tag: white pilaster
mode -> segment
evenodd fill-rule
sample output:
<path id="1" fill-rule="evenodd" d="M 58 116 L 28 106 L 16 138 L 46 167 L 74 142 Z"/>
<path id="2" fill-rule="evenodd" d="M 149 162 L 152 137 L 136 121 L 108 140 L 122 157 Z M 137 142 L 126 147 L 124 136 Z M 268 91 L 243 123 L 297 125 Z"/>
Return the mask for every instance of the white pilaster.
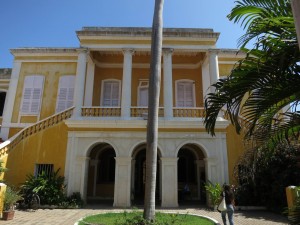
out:
<path id="1" fill-rule="evenodd" d="M 132 56 L 134 52 L 134 50 L 132 49 L 124 49 L 123 52 L 124 56 L 123 67 L 123 72 L 122 89 L 121 108 L 121 117 L 124 119 L 128 119 L 130 118 L 131 100 L 131 88 L 132 68 Z"/>
<path id="2" fill-rule="evenodd" d="M 116 161 L 115 181 L 114 196 L 114 201 L 113 206 L 116 207 L 129 207 L 131 204 L 130 197 L 131 199 L 131 188 L 130 190 L 131 182 L 131 162 L 132 158 L 130 157 L 115 157 Z"/>
<path id="3" fill-rule="evenodd" d="M 210 85 L 214 84 L 219 78 L 219 74 L 218 57 L 218 50 L 210 50 L 209 53 L 209 65 L 210 81 Z M 215 90 L 215 88 L 211 87 L 211 92 L 214 92 Z"/>
<path id="4" fill-rule="evenodd" d="M 75 107 L 72 118 L 76 118 L 81 117 L 81 108 L 83 105 L 84 95 L 85 77 L 86 71 L 87 53 L 87 49 L 78 49 L 78 59 L 77 66 L 76 77 L 74 95 L 74 105 Z"/>
<path id="5" fill-rule="evenodd" d="M 4 141 L 8 139 L 9 131 L 9 123 L 11 123 L 12 116 L 14 104 L 15 102 L 16 93 L 21 66 L 21 62 L 15 61 L 14 60 L 13 66 L 8 92 L 7 91 L 5 102 L 3 114 L 3 119 L 1 129 L 1 137 Z"/>
<path id="6" fill-rule="evenodd" d="M 164 87 L 164 116 L 166 120 L 172 119 L 173 115 L 173 94 L 172 69 L 172 57 L 173 49 L 168 48 L 164 48 L 166 49 L 163 49 L 163 67 Z"/>
<path id="7" fill-rule="evenodd" d="M 162 201 L 161 206 L 164 207 L 178 207 L 178 192 L 177 171 L 177 164 L 178 158 L 160 158 L 161 162 L 162 179 Z"/>
<path id="8" fill-rule="evenodd" d="M 84 106 L 92 106 L 93 95 L 94 79 L 95 64 L 92 60 L 90 55 L 88 58 L 87 65 L 87 73 L 85 89 Z"/>

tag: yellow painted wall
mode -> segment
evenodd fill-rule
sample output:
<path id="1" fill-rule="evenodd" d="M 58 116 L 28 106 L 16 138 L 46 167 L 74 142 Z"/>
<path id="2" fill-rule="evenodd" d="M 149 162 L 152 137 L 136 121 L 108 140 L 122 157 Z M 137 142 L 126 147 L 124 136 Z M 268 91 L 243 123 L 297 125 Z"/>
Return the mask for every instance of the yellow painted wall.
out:
<path id="1" fill-rule="evenodd" d="M 37 116 L 21 116 L 20 118 L 20 122 L 23 123 L 33 123 L 37 122 L 38 118 Z"/>
<path id="2" fill-rule="evenodd" d="M 10 128 L 9 131 L 9 135 L 8 136 L 9 138 L 16 134 L 23 129 L 21 128 Z"/>
<path id="3" fill-rule="evenodd" d="M 230 75 L 231 72 L 234 67 L 234 65 L 222 64 L 220 65 L 219 66 L 219 75 L 222 76 L 226 76 Z"/>
<path id="4" fill-rule="evenodd" d="M 24 182 L 26 179 L 26 174 L 33 174 L 34 170 L 35 164 L 54 164 L 54 168 L 55 172 L 60 167 L 60 175 L 64 175 L 65 163 L 66 158 L 67 136 L 67 127 L 64 123 L 60 123 L 43 131 L 37 133 L 25 139 L 16 146 L 16 148 L 11 151 L 7 159 L 6 166 L 9 170 L 5 173 L 4 178 L 6 180 L 11 184 L 17 186 Z"/>
<path id="5" fill-rule="evenodd" d="M 227 128 L 226 130 L 227 134 L 226 139 L 227 137 L 227 145 L 228 163 L 229 175 L 230 183 L 235 183 L 234 176 L 233 177 L 234 168 L 240 157 L 243 154 L 244 150 L 243 136 L 237 134 L 234 127 L 230 124 Z"/>
<path id="6" fill-rule="evenodd" d="M 44 87 L 42 101 L 40 116 L 40 120 L 54 114 L 55 112 L 57 95 L 58 89 L 57 91 L 59 81 L 59 77 L 65 75 L 76 75 L 76 69 L 77 63 L 61 63 L 57 62 L 55 63 L 22 63 L 18 85 L 17 89 L 12 118 L 12 123 L 18 123 L 20 106 L 22 99 L 22 95 L 25 76 L 34 75 L 44 75 Z"/>

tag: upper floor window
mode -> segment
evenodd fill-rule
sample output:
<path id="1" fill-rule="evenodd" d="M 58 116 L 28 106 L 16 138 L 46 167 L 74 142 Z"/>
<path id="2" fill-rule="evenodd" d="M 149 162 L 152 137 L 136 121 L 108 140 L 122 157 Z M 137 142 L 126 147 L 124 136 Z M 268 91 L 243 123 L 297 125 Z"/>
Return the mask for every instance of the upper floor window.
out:
<path id="1" fill-rule="evenodd" d="M 121 85 L 121 81 L 119 80 L 103 80 L 102 82 L 102 86 L 101 91 L 102 89 L 101 96 L 101 106 L 110 107 L 116 107 L 120 106 L 120 94 L 121 88 L 120 90 Z"/>
<path id="2" fill-rule="evenodd" d="M 138 106 L 144 107 L 148 106 L 148 97 L 149 81 L 147 80 L 141 80 L 139 81 L 138 92 Z"/>
<path id="3" fill-rule="evenodd" d="M 176 107 L 195 107 L 195 85 L 193 80 L 177 80 L 176 83 Z"/>
<path id="4" fill-rule="evenodd" d="M 41 106 L 41 100 L 43 89 L 44 80 L 44 76 L 38 75 L 35 75 L 31 76 L 26 76 L 24 81 L 23 96 L 21 105 L 21 109 L 20 111 L 22 114 L 35 115 L 39 114 Z"/>
<path id="5" fill-rule="evenodd" d="M 66 75 L 68 76 L 64 76 L 60 77 L 57 98 L 56 111 L 57 113 L 62 111 L 73 106 L 74 96 L 74 90 L 75 80 L 75 76 L 71 75 Z"/>

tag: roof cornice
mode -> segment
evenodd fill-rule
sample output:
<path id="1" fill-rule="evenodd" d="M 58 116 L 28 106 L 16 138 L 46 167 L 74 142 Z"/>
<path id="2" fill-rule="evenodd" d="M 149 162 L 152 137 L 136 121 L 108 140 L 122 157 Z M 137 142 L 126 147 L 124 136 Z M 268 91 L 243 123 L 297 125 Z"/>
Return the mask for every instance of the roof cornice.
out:
<path id="1" fill-rule="evenodd" d="M 145 27 L 83 27 L 81 31 L 76 31 L 78 38 L 86 36 L 104 36 L 110 37 L 114 36 L 129 37 L 143 37 L 143 38 L 147 37 L 151 38 L 152 29 Z M 197 38 L 212 38 L 217 40 L 220 34 L 220 33 L 212 31 L 214 30 L 212 29 L 189 28 L 163 28 L 163 38 L 186 38 L 190 39 Z"/>

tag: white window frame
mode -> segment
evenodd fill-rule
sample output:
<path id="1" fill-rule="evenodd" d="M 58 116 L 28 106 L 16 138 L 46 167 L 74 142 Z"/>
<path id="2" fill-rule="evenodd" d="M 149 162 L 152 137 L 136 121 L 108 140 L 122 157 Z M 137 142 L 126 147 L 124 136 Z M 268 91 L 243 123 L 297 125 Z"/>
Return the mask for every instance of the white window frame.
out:
<path id="1" fill-rule="evenodd" d="M 104 79 L 106 80 L 102 80 L 101 87 L 100 105 L 102 107 L 110 108 L 113 107 L 120 107 L 121 103 L 121 80 L 115 79 Z M 103 101 L 104 95 L 104 87 L 106 82 L 118 82 L 119 84 L 119 93 L 118 106 L 105 106 L 103 105 L 104 99 Z"/>
<path id="2" fill-rule="evenodd" d="M 25 116 L 28 115 L 38 116 L 38 120 L 40 115 L 42 105 L 42 101 L 44 88 L 45 78 L 43 75 L 27 75 L 29 76 L 25 76 L 23 85 L 22 98 L 20 106 L 20 111 L 19 115 Z M 24 97 L 25 89 L 28 88 L 27 86 L 26 88 L 26 79 L 28 79 L 32 77 L 37 77 L 42 78 L 42 84 L 40 88 L 41 88 L 41 91 L 39 99 L 38 108 L 37 112 L 32 112 L 30 109 L 29 112 L 23 112 L 22 110 L 24 102 Z M 33 100 L 33 92 L 30 99 L 29 108 L 31 108 Z M 30 88 L 34 88 L 35 87 L 28 87 Z"/>
<path id="3" fill-rule="evenodd" d="M 56 107 L 55 112 L 58 113 L 63 111 L 67 109 L 68 107 L 68 101 L 72 101 L 72 107 L 74 104 L 74 96 L 75 92 L 74 94 L 75 86 L 75 75 L 62 75 L 64 76 L 60 76 L 59 81 L 57 93 L 56 103 Z M 68 95 L 71 88 L 73 88 L 73 93 L 72 100 L 67 99 L 63 100 L 60 100 L 59 97 L 61 87 L 62 88 L 67 88 L 67 97 L 68 99 Z M 73 87 L 62 87 L 62 82 L 61 84 L 63 78 L 73 78 Z M 58 111 L 58 108 L 60 101 L 64 101 L 64 105 L 65 105 L 63 110 Z"/>
<path id="4" fill-rule="evenodd" d="M 175 83 L 175 97 L 176 107 L 185 108 L 192 108 L 196 107 L 196 103 L 195 86 L 195 82 L 194 80 L 186 79 L 179 79 L 181 80 L 176 80 Z M 192 107 L 181 106 L 178 106 L 177 91 L 178 93 L 178 84 L 181 83 L 191 83 L 192 85 L 193 91 L 192 89 L 193 105 Z"/>
<path id="5" fill-rule="evenodd" d="M 140 107 L 146 107 L 149 105 L 145 106 L 141 106 L 140 103 L 140 90 L 143 88 L 148 88 L 148 98 L 149 96 L 149 80 L 147 79 L 140 79 L 139 82 L 137 97 L 137 106 Z"/>

